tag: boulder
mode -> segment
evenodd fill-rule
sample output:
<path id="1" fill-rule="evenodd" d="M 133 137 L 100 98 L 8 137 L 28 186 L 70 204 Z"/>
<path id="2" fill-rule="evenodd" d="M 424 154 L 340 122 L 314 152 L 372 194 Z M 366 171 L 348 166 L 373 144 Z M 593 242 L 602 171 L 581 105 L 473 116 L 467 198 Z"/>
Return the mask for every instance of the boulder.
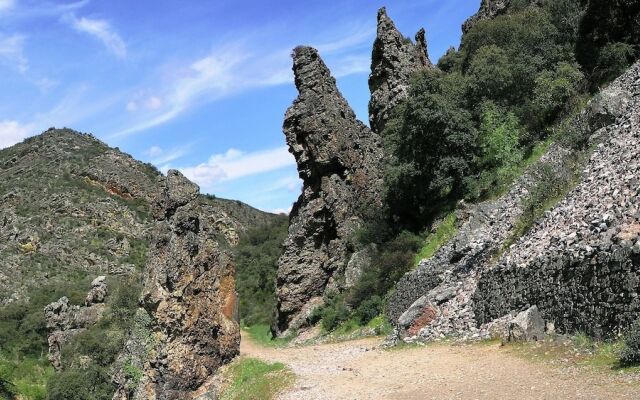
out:
<path id="1" fill-rule="evenodd" d="M 543 340 L 545 336 L 545 323 L 536 305 L 528 309 L 520 313 L 507 324 L 507 329 L 506 336 L 502 338 L 506 342 L 533 341 Z"/>

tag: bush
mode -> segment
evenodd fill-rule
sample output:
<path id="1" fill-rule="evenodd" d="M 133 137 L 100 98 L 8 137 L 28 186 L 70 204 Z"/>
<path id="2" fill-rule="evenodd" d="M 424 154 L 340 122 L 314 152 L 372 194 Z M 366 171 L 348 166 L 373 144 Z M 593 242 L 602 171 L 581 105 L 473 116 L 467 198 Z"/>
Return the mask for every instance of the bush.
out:
<path id="1" fill-rule="evenodd" d="M 76 369 L 64 371 L 53 376 L 48 383 L 48 400 L 111 400 L 115 389 L 111 383 L 110 376 L 107 369 L 92 365 L 82 370 Z"/>
<path id="2" fill-rule="evenodd" d="M 553 121 L 560 111 L 570 108 L 569 100 L 577 97 L 584 77 L 577 65 L 563 62 L 555 66 L 554 70 L 548 70 L 541 73 L 535 80 L 535 85 L 533 103 L 534 107 L 537 111 L 536 116 L 538 126 L 542 126 Z"/>
<path id="3" fill-rule="evenodd" d="M 640 364 L 640 319 L 637 319 L 627 332 L 624 337 L 624 347 L 620 355 L 620 362 L 622 366 L 629 366 L 636 365 Z"/>
<path id="4" fill-rule="evenodd" d="M 461 102 L 465 83 L 463 79 L 455 74 L 446 75 L 436 70 L 429 70 L 420 75 L 412 85 L 406 102 L 397 108 L 395 117 L 391 119 L 382 133 L 387 153 L 391 155 L 385 173 L 386 199 L 391 215 L 405 228 L 418 231 L 431 220 L 434 214 L 442 205 L 460 196 L 464 191 L 462 180 L 471 172 L 477 149 L 477 131 L 473 122 L 471 113 L 463 108 Z"/>

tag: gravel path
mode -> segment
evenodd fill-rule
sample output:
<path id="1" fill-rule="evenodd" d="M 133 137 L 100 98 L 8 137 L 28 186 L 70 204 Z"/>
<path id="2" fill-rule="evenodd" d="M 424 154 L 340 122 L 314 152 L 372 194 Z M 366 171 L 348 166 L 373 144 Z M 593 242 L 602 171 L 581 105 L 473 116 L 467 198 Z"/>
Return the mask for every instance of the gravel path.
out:
<path id="1" fill-rule="evenodd" d="M 460 399 L 640 399 L 640 383 L 611 373 L 590 371 L 584 368 L 556 367 L 529 361 L 514 356 L 509 349 L 493 345 L 456 346 L 447 344 L 434 344 L 423 347 L 406 348 L 392 351 L 379 349 L 380 339 L 366 339 L 341 343 L 279 349 L 261 347 L 244 336 L 241 347 L 241 353 L 246 356 L 258 358 L 271 362 L 279 361 L 288 365 L 298 377 L 295 385 L 287 392 L 280 395 L 279 400 L 324 400 L 395 399 L 399 400 Z"/>

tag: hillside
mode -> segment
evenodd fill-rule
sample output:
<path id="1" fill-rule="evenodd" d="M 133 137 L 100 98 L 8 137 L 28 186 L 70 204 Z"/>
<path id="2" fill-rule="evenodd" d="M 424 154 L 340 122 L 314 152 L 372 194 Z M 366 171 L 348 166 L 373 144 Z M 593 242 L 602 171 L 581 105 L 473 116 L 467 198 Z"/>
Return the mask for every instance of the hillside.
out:
<path id="1" fill-rule="evenodd" d="M 143 268 L 149 239 L 148 235 L 150 225 L 149 204 L 155 193 L 155 183 L 160 174 L 152 165 L 142 163 L 116 149 L 112 149 L 92 136 L 66 129 L 58 130 L 53 129 L 0 152 L 0 196 L 3 205 L 0 211 L 1 230 L 0 235 L 0 298 L 2 303 L 28 298 L 28 291 L 41 286 L 60 284 L 99 274 L 115 275 L 128 274 Z M 258 211 L 240 202 L 201 196 L 201 200 L 217 218 L 218 223 L 236 236 L 252 227 L 267 223 L 272 219 L 272 215 Z"/>

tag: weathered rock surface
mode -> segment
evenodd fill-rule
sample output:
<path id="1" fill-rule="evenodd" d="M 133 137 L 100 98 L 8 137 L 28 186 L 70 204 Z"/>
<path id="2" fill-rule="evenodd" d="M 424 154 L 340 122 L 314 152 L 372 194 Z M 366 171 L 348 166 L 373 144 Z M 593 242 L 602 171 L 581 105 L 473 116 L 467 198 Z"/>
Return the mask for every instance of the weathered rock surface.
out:
<path id="1" fill-rule="evenodd" d="M 104 313 L 105 306 L 104 301 L 107 294 L 107 287 L 104 276 L 100 276 L 93 281 L 91 290 L 88 294 L 84 307 L 69 304 L 69 299 L 64 297 L 46 306 L 44 310 L 46 327 L 50 332 L 48 336 L 49 352 L 48 357 L 54 368 L 59 372 L 62 368 L 62 361 L 61 354 L 62 346 L 69 341 L 75 336 L 98 322 Z"/>
<path id="2" fill-rule="evenodd" d="M 627 107 L 604 106 L 592 107 L 597 110 L 607 109 L 621 111 L 614 123 L 599 130 L 597 136 L 603 138 L 584 168 L 582 182 L 563 200 L 552 209 L 489 270 L 481 277 L 474 297 L 476 319 L 482 324 L 513 310 L 519 310 L 536 303 L 545 319 L 551 321 L 559 332 L 582 331 L 597 337 L 612 337 L 624 330 L 640 313 L 640 300 L 638 293 L 640 286 L 640 103 L 640 64 L 636 64 L 613 84 L 609 91 L 599 98 L 612 98 L 617 104 L 622 99 Z"/>
<path id="3" fill-rule="evenodd" d="M 377 36 L 373 46 L 371 72 L 369 79 L 369 86 L 371 93 L 371 98 L 369 104 L 369 114 L 371 130 L 381 133 L 393 109 L 407 96 L 408 90 L 412 77 L 419 71 L 433 66 L 428 56 L 425 30 L 421 29 L 415 36 L 416 44 L 413 43 L 399 32 L 383 6 L 378 13 Z"/>
<path id="4" fill-rule="evenodd" d="M 552 145 L 545 155 L 516 182 L 508 193 L 496 200 L 485 202 L 471 208 L 461 207 L 457 210 L 459 233 L 430 259 L 422 261 L 418 269 L 404 276 L 399 282 L 389 302 L 389 317 L 397 326 L 397 335 L 404 340 L 432 340 L 447 336 L 457 336 L 463 339 L 477 339 L 491 336 L 492 321 L 514 311 L 518 312 L 536 304 L 545 318 L 561 330 L 571 331 L 582 327 L 582 323 L 577 324 L 576 313 L 579 307 L 568 299 L 559 302 L 553 292 L 565 290 L 583 301 L 591 296 L 583 292 L 597 288 L 571 281 L 591 282 L 591 275 L 584 275 L 577 269 L 570 273 L 558 263 L 542 263 L 530 268 L 493 268 L 495 255 L 501 252 L 522 212 L 522 204 L 544 171 L 550 168 L 557 174 L 567 173 L 567 162 L 572 159 L 571 152 L 557 145 Z M 619 119 L 633 116 L 633 95 L 637 90 L 637 65 L 594 99 L 575 122 L 592 135 L 592 140 L 617 142 L 616 155 L 609 152 L 610 144 L 602 145 L 594 156 L 602 165 L 593 168 L 603 174 L 602 182 L 594 178 L 598 173 L 585 169 L 582 186 L 586 195 L 573 203 L 566 213 L 570 215 L 578 208 L 599 210 L 604 214 L 617 204 L 632 214 L 637 212 L 637 207 L 631 202 L 635 163 L 628 161 L 636 146 L 634 140 L 620 135 L 630 128 Z M 544 249 L 549 259 L 575 259 L 576 250 L 567 251 L 554 247 L 549 239 L 545 244 L 520 250 L 521 257 L 535 257 L 536 252 Z M 637 279 L 634 274 L 607 279 L 611 272 L 605 267 L 594 277 L 605 292 L 612 290 L 612 284 L 625 280 L 629 286 L 623 301 L 631 301 L 633 283 Z M 632 315 L 619 306 L 616 311 L 593 310 L 589 315 L 592 321 L 596 319 L 592 314 L 615 316 L 620 323 Z M 579 247 L 583 236 L 573 236 L 571 231 L 585 223 L 574 221 L 566 221 L 566 240 Z M 529 281 L 535 276 L 538 282 L 535 290 L 546 291 L 549 297 L 532 296 L 533 287 L 523 279 L 525 270 Z M 567 316 L 561 321 L 548 313 L 549 304 L 557 304 Z M 628 221 L 623 235 L 632 248 L 634 241 L 632 223 Z M 539 230 L 544 237 L 556 237 L 557 229 L 544 225 Z M 603 238 L 610 246 L 617 233 Z M 612 125 L 602 127 L 603 121 L 618 121 Z M 511 258 L 508 248 L 503 263 Z M 521 265 L 522 260 L 518 259 L 508 263 Z M 617 170 L 613 170 L 610 163 L 618 163 Z M 604 232 L 608 230 L 598 224 L 597 228 Z M 616 287 L 613 293 L 621 293 L 621 288 Z M 597 323 L 590 327 L 597 333 Z M 612 199 L 605 197 L 614 193 L 616 197 Z M 589 221 L 597 219 L 592 213 Z M 557 272 L 544 271 L 550 267 Z"/>
<path id="5" fill-rule="evenodd" d="M 536 305 L 526 310 L 521 312 L 507 324 L 507 330 L 503 339 L 506 342 L 538 341 L 544 339 L 545 335 L 545 323 Z"/>
<path id="6" fill-rule="evenodd" d="M 463 33 L 466 33 L 474 27 L 478 22 L 494 18 L 507 12 L 510 4 L 514 2 L 513 0 L 482 0 L 480 8 L 478 12 L 465 21 L 462 27 Z M 532 5 L 540 5 L 543 0 L 526 0 Z"/>
<path id="7" fill-rule="evenodd" d="M 151 208 L 157 223 L 152 236 L 153 240 L 145 275 L 142 303 L 145 311 L 151 316 L 150 328 L 152 339 L 143 370 L 144 375 L 135 395 L 136 399 L 174 400 L 191 398 L 191 393 L 196 390 L 220 367 L 238 354 L 240 338 L 235 287 L 235 269 L 230 252 L 224 248 L 225 238 L 213 221 L 203 214 L 203 210 L 198 201 L 198 187 L 186 179 L 178 171 L 168 171 L 167 178 L 159 178 L 159 190 Z M 125 388 L 121 387 L 115 398 L 121 395 Z"/>
<path id="8" fill-rule="evenodd" d="M 365 211 L 380 206 L 382 175 L 381 169 L 382 151 L 379 137 L 359 121 L 337 88 L 335 80 L 315 49 L 308 47 L 295 48 L 293 56 L 295 80 L 299 95 L 286 114 L 283 128 L 290 151 L 296 159 L 300 176 L 303 181 L 303 192 L 295 204 L 290 215 L 289 233 L 279 265 L 277 282 L 278 310 L 277 331 L 282 334 L 303 324 L 311 310 L 322 302 L 322 298 L 327 290 L 341 290 L 342 284 L 338 277 L 343 276 L 350 252 L 348 241 L 360 224 Z"/>

